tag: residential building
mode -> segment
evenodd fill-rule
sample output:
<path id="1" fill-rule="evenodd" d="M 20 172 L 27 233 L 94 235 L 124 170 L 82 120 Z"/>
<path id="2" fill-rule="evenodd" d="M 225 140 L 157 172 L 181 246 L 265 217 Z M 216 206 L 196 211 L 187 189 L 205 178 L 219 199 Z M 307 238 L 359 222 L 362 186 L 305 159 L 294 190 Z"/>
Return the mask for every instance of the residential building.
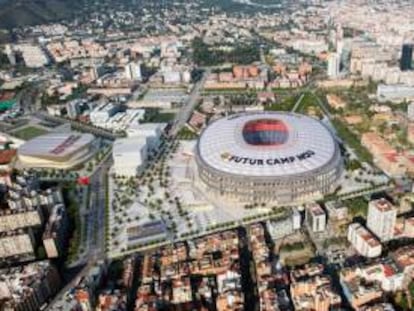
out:
<path id="1" fill-rule="evenodd" d="M 384 294 L 381 288 L 379 283 L 375 282 L 367 282 L 352 268 L 345 268 L 340 271 L 340 283 L 344 294 L 346 298 L 354 310 L 359 310 L 359 308 L 368 303 L 377 299 L 381 298 Z"/>
<path id="2" fill-rule="evenodd" d="M 414 121 L 414 102 L 410 102 L 407 106 L 407 116 L 410 121 Z"/>
<path id="3" fill-rule="evenodd" d="M 66 239 L 65 239 L 67 231 L 67 217 L 65 207 L 62 203 L 58 205 L 54 206 L 50 216 L 46 225 L 46 227 L 42 237 L 47 257 L 50 258 L 55 258 L 60 256 L 64 251 L 65 243 Z"/>
<path id="4" fill-rule="evenodd" d="M 41 47 L 37 45 L 25 44 L 14 45 L 14 49 L 20 52 L 21 53 L 26 66 L 30 68 L 39 68 L 45 66 L 49 63 L 49 60 L 46 54 L 42 49 Z"/>
<path id="5" fill-rule="evenodd" d="M 367 227 L 382 241 L 387 241 L 392 239 L 394 235 L 394 230 L 396 222 L 397 210 L 387 199 L 381 198 L 381 199 L 370 201 L 368 207 L 367 223 Z"/>
<path id="6" fill-rule="evenodd" d="M 295 311 L 296 310 L 304 310 L 327 311 L 336 306 L 340 305 L 341 301 L 341 297 L 337 293 L 333 291 L 331 281 L 329 277 L 322 275 L 319 269 L 315 269 L 315 273 L 311 270 L 312 275 L 307 273 L 299 273 L 300 277 L 298 278 L 295 277 L 295 271 L 293 271 L 291 275 L 292 277 L 290 286 L 290 290 Z"/>
<path id="7" fill-rule="evenodd" d="M 130 62 L 124 66 L 124 70 L 126 79 L 133 81 L 140 81 L 142 80 L 141 65 L 139 62 Z"/>
<path id="8" fill-rule="evenodd" d="M 403 71 L 414 69 L 412 67 L 413 57 L 413 53 L 414 45 L 410 44 L 403 44 L 402 49 L 402 51 L 400 61 L 400 69 Z"/>
<path id="9" fill-rule="evenodd" d="M 340 55 L 337 53 L 333 53 L 329 55 L 328 62 L 327 74 L 329 78 L 334 79 L 335 79 L 339 76 L 340 70 Z"/>
<path id="10" fill-rule="evenodd" d="M 20 230 L 15 232 L 10 232 L 4 233 L 0 235 L 0 260 L 10 260 L 14 262 L 19 261 L 34 259 L 35 255 L 35 243 L 33 235 L 29 229 L 26 233 Z"/>
<path id="11" fill-rule="evenodd" d="M 107 120 L 120 111 L 121 106 L 111 103 L 107 103 L 103 104 L 99 104 L 96 108 L 91 111 L 90 115 L 90 119 L 91 123 L 97 126 L 101 126 L 107 122 Z"/>
<path id="12" fill-rule="evenodd" d="M 377 92 L 376 94 L 379 101 L 395 101 L 397 102 L 405 100 L 409 100 L 414 99 L 414 86 L 399 84 L 379 84 L 377 88 Z"/>
<path id="13" fill-rule="evenodd" d="M 349 224 L 348 231 L 348 240 L 360 255 L 370 258 L 377 257 L 381 255 L 382 249 L 381 243 L 365 228 L 361 225 L 357 223 Z"/>
<path id="14" fill-rule="evenodd" d="M 319 204 L 315 203 L 311 203 L 306 206 L 306 220 L 309 227 L 315 233 L 324 231 L 326 227 L 326 214 L 325 212 Z"/>
<path id="15" fill-rule="evenodd" d="M 2 306 L 3 310 L 15 310 L 34 311 L 41 310 L 44 304 L 58 292 L 61 286 L 61 281 L 57 269 L 48 261 L 41 261 L 16 267 L 0 270 L 0 298 L 2 301 Z"/>

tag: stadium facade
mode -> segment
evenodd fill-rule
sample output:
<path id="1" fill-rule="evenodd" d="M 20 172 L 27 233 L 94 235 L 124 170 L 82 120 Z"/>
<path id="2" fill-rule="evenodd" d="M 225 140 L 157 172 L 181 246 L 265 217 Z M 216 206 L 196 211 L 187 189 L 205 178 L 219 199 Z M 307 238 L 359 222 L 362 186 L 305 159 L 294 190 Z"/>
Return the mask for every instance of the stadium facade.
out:
<path id="1" fill-rule="evenodd" d="M 287 205 L 301 203 L 317 199 L 335 190 L 343 169 L 343 163 L 339 147 L 331 132 L 324 124 L 317 120 L 307 116 L 292 113 L 276 112 L 258 112 L 232 115 L 218 120 L 210 124 L 202 133 L 196 147 L 195 155 L 199 176 L 211 192 L 241 202 L 273 202 Z"/>

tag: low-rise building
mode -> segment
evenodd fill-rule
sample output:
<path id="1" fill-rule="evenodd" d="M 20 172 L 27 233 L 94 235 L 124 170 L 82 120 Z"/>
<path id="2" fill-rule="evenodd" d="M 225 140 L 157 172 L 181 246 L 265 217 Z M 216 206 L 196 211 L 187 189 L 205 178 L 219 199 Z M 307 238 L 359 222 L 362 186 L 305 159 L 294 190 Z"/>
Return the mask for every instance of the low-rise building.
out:
<path id="1" fill-rule="evenodd" d="M 380 298 L 383 296 L 383 292 L 380 286 L 377 282 L 370 283 L 365 281 L 362 277 L 359 276 L 355 269 L 349 268 L 350 269 L 345 268 L 340 271 L 340 282 L 344 295 L 352 307 L 357 310 L 364 305 L 370 302 Z"/>
<path id="2" fill-rule="evenodd" d="M 328 277 L 321 274 L 323 269 L 316 269 L 314 272 L 313 269 L 308 270 L 304 273 L 299 273 L 300 277 L 296 278 L 293 270 L 290 288 L 293 303 L 295 310 L 305 310 L 328 311 L 333 307 L 341 305 L 341 298 L 332 288 L 331 280 Z M 312 274 L 308 274 L 309 270 Z"/>

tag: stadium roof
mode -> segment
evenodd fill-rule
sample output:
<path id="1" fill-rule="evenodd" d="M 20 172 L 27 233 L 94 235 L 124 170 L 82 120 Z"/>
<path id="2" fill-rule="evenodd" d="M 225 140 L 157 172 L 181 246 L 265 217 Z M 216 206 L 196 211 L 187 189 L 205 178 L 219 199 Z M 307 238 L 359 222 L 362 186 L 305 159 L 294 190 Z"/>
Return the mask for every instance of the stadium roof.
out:
<path id="1" fill-rule="evenodd" d="M 67 133 L 51 133 L 39 136 L 28 141 L 21 146 L 18 151 L 20 155 L 28 156 L 32 156 L 56 158 L 65 157 L 77 151 L 81 148 L 90 143 L 94 140 L 94 136 L 91 134 L 86 134 L 71 132 Z"/>
<path id="2" fill-rule="evenodd" d="M 306 173 L 324 166 L 334 157 L 337 146 L 331 133 L 326 126 L 317 120 L 307 116 L 292 113 L 274 112 L 258 112 L 232 115 L 213 122 L 203 131 L 197 146 L 197 151 L 201 160 L 208 166 L 221 172 L 244 176 L 261 176 L 265 177 L 294 175 Z"/>

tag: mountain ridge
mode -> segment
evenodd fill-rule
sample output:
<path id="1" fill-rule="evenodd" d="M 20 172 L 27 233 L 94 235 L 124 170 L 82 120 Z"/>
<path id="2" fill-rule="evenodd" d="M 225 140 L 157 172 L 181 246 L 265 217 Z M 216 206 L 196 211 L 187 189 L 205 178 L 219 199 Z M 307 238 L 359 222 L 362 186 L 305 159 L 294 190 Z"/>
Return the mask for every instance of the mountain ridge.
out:
<path id="1" fill-rule="evenodd" d="M 69 1 L 65 0 L 0 0 L 0 28 L 9 29 L 16 27 L 52 22 L 68 18 L 74 15 L 76 11 L 82 8 L 82 4 L 81 0 L 73 0 Z"/>

